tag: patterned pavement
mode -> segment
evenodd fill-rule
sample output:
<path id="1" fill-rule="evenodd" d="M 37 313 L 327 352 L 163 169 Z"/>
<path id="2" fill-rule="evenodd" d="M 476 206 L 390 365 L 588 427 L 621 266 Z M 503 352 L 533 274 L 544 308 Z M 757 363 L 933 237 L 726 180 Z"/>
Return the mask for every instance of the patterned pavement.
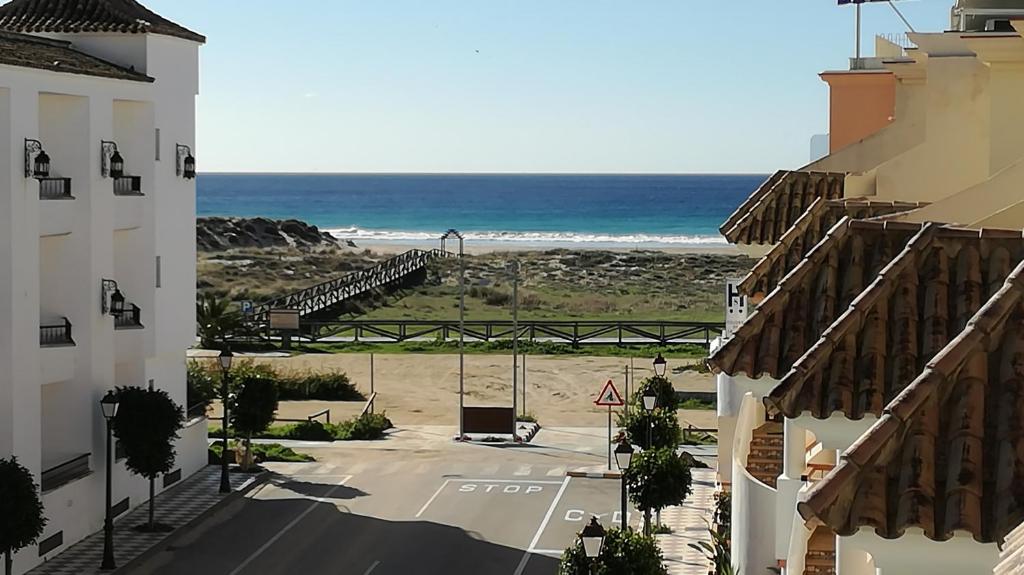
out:
<path id="1" fill-rule="evenodd" d="M 704 469 L 692 469 L 692 494 L 682 506 L 668 508 L 662 511 L 662 523 L 672 528 L 674 533 L 656 536 L 657 541 L 662 550 L 670 575 L 708 575 L 709 563 L 702 553 L 690 548 L 688 544 L 700 541 L 710 542 L 707 522 L 711 521 L 714 507 L 715 475 L 714 470 Z"/>
<path id="2" fill-rule="evenodd" d="M 207 466 L 177 486 L 156 496 L 156 515 L 159 522 L 179 528 L 221 501 L 223 497 L 218 492 L 220 481 L 220 468 L 216 466 Z M 79 575 L 108 574 L 112 572 L 98 570 L 102 560 L 103 536 L 102 530 L 93 534 L 30 571 L 27 575 Z M 148 502 L 140 505 L 115 521 L 114 538 L 115 558 L 118 566 L 124 566 L 170 535 L 172 533 L 142 533 L 135 531 L 133 527 L 146 522 L 148 518 Z M 232 472 L 231 479 L 233 490 L 237 491 L 254 480 L 254 476 Z"/>

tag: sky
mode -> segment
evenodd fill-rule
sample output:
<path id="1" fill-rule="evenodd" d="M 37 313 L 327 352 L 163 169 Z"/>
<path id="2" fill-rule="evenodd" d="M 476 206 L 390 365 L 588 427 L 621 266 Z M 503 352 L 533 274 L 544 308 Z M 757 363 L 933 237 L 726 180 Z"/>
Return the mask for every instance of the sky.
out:
<path id="1" fill-rule="evenodd" d="M 142 0 L 152 10 L 209 37 L 201 52 L 201 93 L 198 98 L 197 155 L 201 171 L 216 172 L 766 173 L 807 163 L 811 135 L 827 132 L 828 90 L 817 74 L 829 69 L 845 69 L 854 49 L 854 7 L 837 5 L 833 0 Z M 939 31 L 948 27 L 951 0 L 909 0 L 897 4 L 917 31 Z M 907 30 L 887 3 L 864 5 L 863 38 L 869 53 L 875 33 L 901 33 Z"/>

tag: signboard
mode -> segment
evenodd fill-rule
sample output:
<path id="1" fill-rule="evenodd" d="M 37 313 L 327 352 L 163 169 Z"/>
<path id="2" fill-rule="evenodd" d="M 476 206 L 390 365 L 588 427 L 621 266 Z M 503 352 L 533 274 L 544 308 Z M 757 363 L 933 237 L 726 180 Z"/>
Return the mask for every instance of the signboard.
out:
<path id="1" fill-rule="evenodd" d="M 623 406 L 625 403 L 622 397 L 614 385 L 612 380 L 608 380 L 599 396 L 593 403 L 598 406 L 617 407 Z"/>
<path id="2" fill-rule="evenodd" d="M 743 281 L 740 279 L 728 279 L 726 282 L 726 296 L 725 307 L 726 311 L 725 328 L 723 335 L 723 339 L 730 339 L 737 329 L 746 321 L 748 314 L 748 301 L 746 296 L 740 292 L 738 285 Z"/>
<path id="3" fill-rule="evenodd" d="M 269 311 L 269 318 L 270 328 L 274 330 L 286 330 L 299 331 L 299 310 L 278 309 Z"/>
<path id="4" fill-rule="evenodd" d="M 250 300 L 245 300 L 241 302 L 241 310 L 243 315 L 247 316 L 252 315 L 254 307 L 254 303 Z"/>

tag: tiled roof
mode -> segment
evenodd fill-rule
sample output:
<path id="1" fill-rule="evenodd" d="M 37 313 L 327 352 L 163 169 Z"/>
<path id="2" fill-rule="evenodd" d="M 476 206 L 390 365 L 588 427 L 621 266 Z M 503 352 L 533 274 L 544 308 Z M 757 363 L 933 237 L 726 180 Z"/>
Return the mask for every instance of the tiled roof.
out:
<path id="1" fill-rule="evenodd" d="M 206 42 L 204 37 L 156 14 L 133 0 L 13 0 L 0 7 L 0 29 L 18 32 L 37 33 L 47 32 L 52 33 L 103 32 L 128 33 L 150 33 L 177 37 L 201 43 Z"/>
<path id="2" fill-rule="evenodd" d="M 0 31 L 0 65 L 23 67 L 66 73 L 145 82 L 152 82 L 153 79 L 145 75 L 78 51 L 72 48 L 70 43 L 33 36 Z"/>
<path id="3" fill-rule="evenodd" d="M 1001 561 L 994 570 L 994 575 L 1017 575 L 1024 572 L 1024 523 L 1005 537 L 1005 545 L 1001 554 Z"/>
<path id="4" fill-rule="evenodd" d="M 1019 230 L 970 230 L 930 225 L 908 243 L 906 247 L 854 301 L 850 307 L 814 344 L 765 398 L 768 408 L 792 418 L 808 413 L 824 420 L 837 412 L 850 419 L 860 419 L 867 414 L 880 415 L 887 404 L 914 380 L 924 366 L 959 333 L 987 299 L 1000 288 L 1011 270 L 1024 259 L 1024 238 Z"/>
<path id="5" fill-rule="evenodd" d="M 861 528 L 873 528 L 880 537 L 898 538 L 910 528 L 917 528 L 934 541 L 948 540 L 956 533 L 967 533 L 980 543 L 999 542 L 1024 519 L 1024 403 L 1024 264 L 1020 264 L 955 339 L 942 349 L 909 386 L 886 408 L 883 417 L 843 455 L 839 465 L 822 481 L 816 484 L 797 507 L 803 518 L 813 524 L 824 523 L 841 535 L 850 535 Z"/>
<path id="6" fill-rule="evenodd" d="M 840 199 L 844 194 L 845 174 L 835 173 L 796 171 L 782 171 L 775 174 L 763 183 L 726 221 L 720 228 L 721 233 L 732 243 L 751 244 L 775 244 L 817 198 Z"/>
<path id="7" fill-rule="evenodd" d="M 755 379 L 765 375 L 780 379 L 874 278 L 921 228 L 920 224 L 855 220 L 845 217 L 829 231 L 826 235 L 778 285 L 728 341 L 708 359 L 712 369 L 732 375 L 743 374 Z"/>
<path id="8" fill-rule="evenodd" d="M 870 219 L 915 209 L 925 204 L 910 202 L 872 201 L 860 198 L 833 200 L 817 198 L 792 226 L 779 240 L 769 253 L 759 260 L 739 285 L 740 292 L 752 296 L 759 294 L 764 295 L 770 293 L 778 284 L 826 234 L 835 224 L 845 216 L 855 219 Z"/>

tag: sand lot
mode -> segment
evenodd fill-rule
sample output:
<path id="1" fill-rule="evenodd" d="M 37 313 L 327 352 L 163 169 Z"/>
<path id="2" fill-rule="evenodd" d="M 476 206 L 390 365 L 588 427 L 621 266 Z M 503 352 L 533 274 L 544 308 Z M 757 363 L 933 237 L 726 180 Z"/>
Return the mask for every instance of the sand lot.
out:
<path id="1" fill-rule="evenodd" d="M 624 368 L 630 360 L 622 358 L 564 356 L 532 356 L 527 358 L 527 411 L 533 413 L 543 425 L 572 426 L 600 426 L 606 423 L 607 410 L 593 406 L 592 401 L 607 380 L 612 379 L 623 393 Z M 385 410 L 393 421 L 400 425 L 444 424 L 455 425 L 458 421 L 459 356 L 455 355 L 375 354 L 374 387 L 378 394 L 377 411 Z M 465 360 L 465 382 L 466 404 L 472 406 L 511 406 L 512 357 L 497 355 L 466 355 Z M 252 358 L 257 362 L 270 364 L 279 370 L 343 370 L 364 394 L 370 395 L 370 360 L 367 354 L 299 355 L 288 358 Z M 332 420 L 339 420 L 359 412 L 361 405 L 314 402 L 291 402 L 280 405 L 279 417 L 301 418 L 329 406 L 332 410 Z M 670 375 L 677 390 L 715 391 L 714 377 L 687 371 Z M 699 427 L 716 427 L 715 410 L 680 411 L 681 424 L 689 423 Z M 639 358 L 635 361 L 637 381 L 652 374 L 648 358 Z M 679 367 L 682 362 L 674 361 L 669 365 Z"/>

